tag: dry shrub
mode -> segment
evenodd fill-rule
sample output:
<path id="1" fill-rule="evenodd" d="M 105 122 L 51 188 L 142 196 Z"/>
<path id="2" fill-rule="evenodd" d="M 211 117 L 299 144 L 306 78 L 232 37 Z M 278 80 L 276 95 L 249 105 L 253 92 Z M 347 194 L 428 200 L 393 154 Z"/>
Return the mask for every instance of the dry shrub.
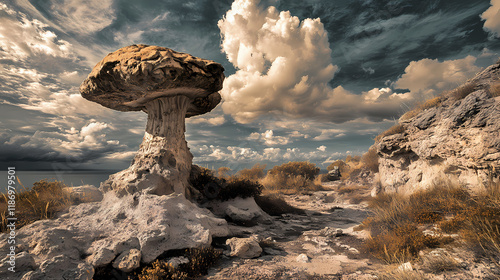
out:
<path id="1" fill-rule="evenodd" d="M 448 93 L 448 96 L 452 98 L 453 100 L 457 101 L 462 99 L 466 97 L 473 92 L 474 92 L 477 85 L 476 83 L 474 83 L 468 82 L 464 84 L 453 90 Z"/>
<path id="2" fill-rule="evenodd" d="M 50 182 L 46 180 L 42 180 L 33 184 L 33 188 L 29 190 L 27 189 L 16 193 L 16 203 L 15 214 L 17 219 L 16 224 L 16 228 L 18 229 L 37 220 L 54 218 L 57 213 L 66 209 L 72 204 L 68 193 L 62 189 L 66 187 L 63 183 L 58 181 Z M 7 197 L 6 193 L 0 196 L 0 215 L 1 221 L 0 228 L 0 232 L 6 231 L 7 220 L 8 216 Z"/>
<path id="3" fill-rule="evenodd" d="M 472 246 L 481 248 L 483 253 L 492 256 L 498 256 L 500 253 L 500 183 L 491 183 L 484 192 L 481 193 L 472 201 L 471 206 L 464 210 L 461 214 L 465 221 L 465 226 L 460 232 L 467 242 Z"/>
<path id="4" fill-rule="evenodd" d="M 376 257 L 389 263 L 403 263 L 411 260 L 415 258 L 420 250 L 429 247 L 436 247 L 440 242 L 438 238 L 426 235 L 419 229 L 416 224 L 409 222 L 404 222 L 391 228 L 391 229 L 373 236 L 366 241 L 364 245 L 364 249 Z"/>
<path id="5" fill-rule="evenodd" d="M 437 246 L 441 242 L 445 243 L 444 239 L 437 238 L 424 235 L 417 225 L 432 223 L 440 221 L 446 216 L 458 212 L 467 207 L 471 197 L 466 189 L 447 182 L 442 182 L 426 190 L 419 191 L 407 197 L 397 194 L 380 194 L 369 202 L 369 206 L 373 208 L 373 216 L 363 222 L 364 227 L 370 230 L 372 237 L 365 245 L 367 250 L 375 256 L 388 262 L 408 261 L 416 256 L 419 250 L 424 248 Z"/>
<path id="6" fill-rule="evenodd" d="M 367 152 L 362 156 L 360 161 L 363 168 L 364 168 L 373 172 L 378 172 L 379 170 L 379 158 L 377 154 L 376 148 L 375 146 L 371 146 Z"/>
<path id="7" fill-rule="evenodd" d="M 217 169 L 217 177 L 225 179 L 229 179 L 231 171 L 232 170 L 228 167 L 221 167 Z"/>
<path id="8" fill-rule="evenodd" d="M 400 124 L 397 124 L 393 126 L 379 135 L 374 139 L 375 143 L 381 142 L 380 141 L 381 139 L 387 136 L 404 133 L 406 131 L 406 127 L 404 125 Z"/>
<path id="9" fill-rule="evenodd" d="M 282 174 L 290 177 L 295 176 L 295 177 L 300 176 L 304 177 L 307 180 L 312 181 L 319 174 L 320 170 L 315 164 L 305 161 L 301 162 L 290 162 L 283 164 L 279 166 L 275 166 L 270 170 L 269 170 L 268 174 L 273 175 L 278 175 Z"/>
<path id="10" fill-rule="evenodd" d="M 202 247 L 198 248 L 187 249 L 184 255 L 189 259 L 189 263 L 181 264 L 176 268 L 175 268 L 164 260 L 157 260 L 150 266 L 143 268 L 140 274 L 137 275 L 139 280 L 162 280 L 166 279 L 170 280 L 178 280 L 191 279 L 205 275 L 208 273 L 208 269 L 215 264 L 220 257 L 222 252 L 211 247 Z"/>
<path id="11" fill-rule="evenodd" d="M 245 198 L 251 197 L 255 197 L 261 194 L 263 187 L 260 183 L 253 181 L 236 178 L 230 178 L 227 182 L 220 190 L 217 199 L 224 201 L 238 197 Z"/>
<path id="12" fill-rule="evenodd" d="M 367 248 L 373 254 L 388 261 L 412 256 L 414 252 L 412 248 L 423 248 L 418 246 L 412 246 L 401 248 L 395 245 L 406 243 L 399 241 L 394 241 L 395 244 L 385 244 L 386 240 L 397 239 L 401 232 L 401 226 L 407 224 L 414 226 L 423 224 L 436 223 L 444 232 L 459 232 L 464 239 L 471 248 L 478 248 L 477 253 L 493 256 L 500 254 L 500 183 L 492 184 L 484 192 L 472 197 L 465 188 L 452 183 L 446 183 L 442 182 L 427 190 L 423 190 L 406 197 L 395 194 L 380 194 L 377 198 L 370 200 L 370 205 L 373 209 L 373 216 L 363 222 L 363 227 L 369 229 L 373 237 L 367 244 Z M 445 242 L 444 238 L 440 241 Z"/>
<path id="13" fill-rule="evenodd" d="M 243 169 L 237 172 L 236 177 L 247 180 L 253 181 L 257 181 L 265 176 L 265 170 L 267 165 L 265 164 L 260 164 L 256 163 L 252 168 L 248 169 Z"/>
<path id="14" fill-rule="evenodd" d="M 299 175 L 289 175 L 282 173 L 276 174 L 268 174 L 265 178 L 260 181 L 264 187 L 264 193 L 271 193 L 294 194 L 308 192 L 319 191 L 324 189 L 320 185 L 316 185 L 313 181 L 307 179 L 303 176 Z"/>
<path id="15" fill-rule="evenodd" d="M 500 83 L 498 80 L 497 82 L 490 84 L 489 89 L 488 87 L 488 92 L 490 96 L 494 98 L 500 96 Z"/>
<path id="16" fill-rule="evenodd" d="M 268 214 L 274 216 L 280 216 L 283 214 L 305 214 L 304 210 L 294 207 L 289 204 L 283 199 L 281 195 L 277 194 L 272 194 L 268 195 L 258 196 L 254 198 L 259 207 Z"/>
<path id="17" fill-rule="evenodd" d="M 358 192 L 363 189 L 365 189 L 366 188 L 360 185 L 350 185 L 348 186 L 341 186 L 337 191 L 337 193 L 341 195 L 346 194 L 350 194 L 354 192 Z"/>
<path id="18" fill-rule="evenodd" d="M 203 196 L 203 200 L 219 200 L 224 201 L 238 197 L 244 198 L 257 196 L 261 194 L 263 187 L 259 182 L 238 178 L 240 177 L 229 177 L 228 180 L 214 176 L 212 171 L 205 168 L 201 168 L 199 173 L 190 177 L 190 182 L 194 188 L 198 190 Z"/>

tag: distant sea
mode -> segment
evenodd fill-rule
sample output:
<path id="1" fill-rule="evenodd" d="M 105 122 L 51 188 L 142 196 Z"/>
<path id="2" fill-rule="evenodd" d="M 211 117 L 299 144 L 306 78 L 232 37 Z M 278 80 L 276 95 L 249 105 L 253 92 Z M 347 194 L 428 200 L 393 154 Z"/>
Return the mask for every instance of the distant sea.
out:
<path id="1" fill-rule="evenodd" d="M 102 170 L 66 171 L 28 171 L 16 170 L 16 175 L 23 186 L 27 188 L 31 188 L 35 182 L 45 179 L 49 181 L 62 181 L 65 185 L 70 186 L 92 185 L 99 187 L 101 182 L 105 181 L 112 174 L 118 172 L 114 170 Z M 0 174 L 2 183 L 0 189 L 1 192 L 5 192 L 7 188 L 7 171 L 1 171 Z M 16 181 L 16 187 L 18 191 L 24 188 Z"/>

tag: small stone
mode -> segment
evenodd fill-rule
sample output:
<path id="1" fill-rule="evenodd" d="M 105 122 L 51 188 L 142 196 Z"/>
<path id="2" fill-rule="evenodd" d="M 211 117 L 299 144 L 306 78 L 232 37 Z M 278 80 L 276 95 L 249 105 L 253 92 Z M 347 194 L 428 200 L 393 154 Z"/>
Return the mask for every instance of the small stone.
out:
<path id="1" fill-rule="evenodd" d="M 413 271 L 413 267 L 410 262 L 408 262 L 401 264 L 398 268 L 398 270 L 405 272 L 408 271 Z"/>
<path id="2" fill-rule="evenodd" d="M 231 251 L 230 255 L 234 257 L 234 256 L 247 259 L 258 257 L 262 254 L 262 249 L 256 239 L 252 237 L 248 238 L 238 238 L 234 237 L 226 241 L 226 244 L 231 247 Z"/>
<path id="3" fill-rule="evenodd" d="M 189 263 L 189 259 L 183 256 L 179 256 L 181 257 L 176 257 L 168 259 L 167 262 L 172 266 L 175 268 L 177 268 L 180 264 L 184 264 Z"/>
<path id="4" fill-rule="evenodd" d="M 301 254 L 297 256 L 296 261 L 299 262 L 304 263 L 308 263 L 309 261 L 309 257 L 305 254 Z"/>
<path id="5" fill-rule="evenodd" d="M 141 254 L 140 250 L 136 249 L 130 249 L 130 250 L 122 252 L 113 263 L 113 267 L 120 270 L 124 272 L 130 272 L 140 266 Z"/>

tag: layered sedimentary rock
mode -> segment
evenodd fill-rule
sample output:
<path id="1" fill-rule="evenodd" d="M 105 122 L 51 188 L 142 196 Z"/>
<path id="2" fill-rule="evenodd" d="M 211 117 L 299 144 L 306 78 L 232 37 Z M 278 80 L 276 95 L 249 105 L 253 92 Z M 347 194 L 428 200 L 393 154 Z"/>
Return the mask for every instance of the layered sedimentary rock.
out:
<path id="1" fill-rule="evenodd" d="M 474 190 L 486 186 L 500 174 L 500 99 L 498 91 L 499 86 L 500 64 L 497 63 L 489 67 L 467 82 L 466 85 L 441 96 L 435 107 L 429 106 L 411 118 L 400 118 L 398 133 L 383 137 L 376 145 L 377 151 L 380 157 L 380 178 L 382 186 L 386 191 L 395 191 L 405 193 L 410 193 L 416 190 L 432 186 L 436 181 L 449 179 L 456 180 Z"/>

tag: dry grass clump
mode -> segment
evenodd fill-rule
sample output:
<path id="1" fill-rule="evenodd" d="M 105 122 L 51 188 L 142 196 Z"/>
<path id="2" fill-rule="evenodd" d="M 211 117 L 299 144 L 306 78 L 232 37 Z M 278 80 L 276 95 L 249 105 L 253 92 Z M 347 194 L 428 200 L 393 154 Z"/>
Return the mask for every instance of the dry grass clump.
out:
<path id="1" fill-rule="evenodd" d="M 436 224 L 445 232 L 458 232 L 471 247 L 478 248 L 481 254 L 492 255 L 500 255 L 500 183 L 490 185 L 484 193 L 473 196 L 464 188 L 455 184 L 443 182 L 429 189 L 417 192 L 407 197 L 396 194 L 381 194 L 370 201 L 369 206 L 373 208 L 373 216 L 363 222 L 363 227 L 370 230 L 372 237 L 366 244 L 366 250 L 375 256 L 388 262 L 406 261 L 416 256 L 418 250 L 448 242 L 449 240 L 424 236 L 418 226 L 429 224 Z M 411 240 L 407 240 L 408 236 L 412 236 Z"/>
<path id="2" fill-rule="evenodd" d="M 452 271 L 458 269 L 459 265 L 459 264 L 453 257 L 448 254 L 444 252 L 440 253 L 431 255 L 427 255 L 423 257 L 423 264 L 426 269 L 435 274 L 436 274 L 447 271 Z"/>
<path id="3" fill-rule="evenodd" d="M 222 252 L 211 247 L 204 247 L 200 248 L 186 249 L 185 256 L 189 259 L 189 263 L 181 264 L 176 268 L 164 260 L 157 260 L 150 266 L 143 268 L 141 272 L 136 276 L 140 280 L 162 280 L 166 279 L 171 280 L 178 280 L 191 279 L 205 275 L 208 273 L 208 269 L 215 264 L 222 254 Z"/>
<path id="4" fill-rule="evenodd" d="M 404 125 L 400 124 L 397 124 L 393 126 L 379 135 L 374 139 L 375 143 L 381 142 L 380 141 L 381 139 L 387 136 L 404 133 L 406 131 L 406 127 Z"/>
<path id="5" fill-rule="evenodd" d="M 451 98 L 456 101 L 460 100 L 466 97 L 473 92 L 474 92 L 477 85 L 476 83 L 474 83 L 468 82 L 447 93 L 447 95 Z"/>
<path id="6" fill-rule="evenodd" d="M 437 96 L 428 100 L 421 104 L 416 106 L 413 110 L 409 111 L 402 115 L 400 119 L 403 121 L 409 120 L 413 118 L 419 114 L 421 112 L 427 109 L 437 107 L 441 104 L 442 100 L 441 96 Z"/>
<path id="7" fill-rule="evenodd" d="M 493 98 L 500 96 L 500 81 L 498 81 L 489 85 L 488 91 L 489 95 Z"/>
<path id="8" fill-rule="evenodd" d="M 33 188 L 29 190 L 27 189 L 16 193 L 15 217 L 17 218 L 16 223 L 16 230 L 26 225 L 42 219 L 49 219 L 54 217 L 56 213 L 65 210 L 72 204 L 68 193 L 63 190 L 66 186 L 61 182 L 58 181 L 50 182 L 46 180 L 42 180 L 33 184 Z M 9 214 L 7 205 L 8 198 L 6 194 L 2 194 L 0 197 L 0 232 L 6 231 L 7 219 Z"/>
<path id="9" fill-rule="evenodd" d="M 268 214 L 274 216 L 280 216 L 283 214 L 305 214 L 304 210 L 294 207 L 289 204 L 285 201 L 281 195 L 277 194 L 272 194 L 268 195 L 259 196 L 255 197 L 255 201 L 262 210 Z"/>

